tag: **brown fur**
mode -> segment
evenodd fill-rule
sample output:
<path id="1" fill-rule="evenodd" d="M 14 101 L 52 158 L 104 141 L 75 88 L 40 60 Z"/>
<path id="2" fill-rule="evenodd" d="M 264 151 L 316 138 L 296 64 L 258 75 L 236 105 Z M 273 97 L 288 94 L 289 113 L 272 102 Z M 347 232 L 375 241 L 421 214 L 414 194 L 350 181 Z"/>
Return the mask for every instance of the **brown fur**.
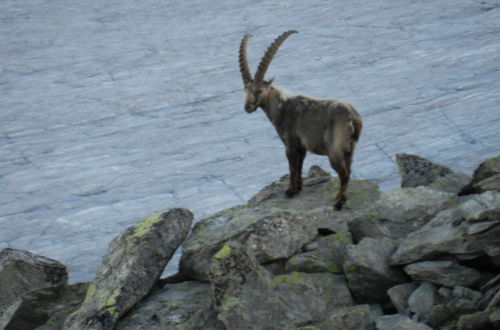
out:
<path id="1" fill-rule="evenodd" d="M 332 167 L 338 174 L 341 185 L 340 190 L 336 198 L 335 208 L 340 211 L 347 200 L 346 192 L 351 172 L 351 167 L 354 150 L 362 129 L 362 121 L 360 116 L 351 104 L 333 99 L 317 99 L 300 95 L 293 95 L 268 81 L 251 80 L 246 82 L 244 73 L 248 67 L 246 61 L 242 62 L 241 58 L 246 59 L 245 47 L 240 47 L 240 63 L 246 91 L 245 110 L 249 113 L 254 112 L 258 107 L 262 108 L 273 125 L 284 144 L 290 172 L 290 184 L 285 193 L 290 198 L 302 189 L 302 167 L 307 151 L 317 154 L 328 156 Z M 276 40 L 284 41 L 283 35 L 290 32 L 286 32 Z M 266 57 L 262 59 L 270 62 L 272 58 Z"/>

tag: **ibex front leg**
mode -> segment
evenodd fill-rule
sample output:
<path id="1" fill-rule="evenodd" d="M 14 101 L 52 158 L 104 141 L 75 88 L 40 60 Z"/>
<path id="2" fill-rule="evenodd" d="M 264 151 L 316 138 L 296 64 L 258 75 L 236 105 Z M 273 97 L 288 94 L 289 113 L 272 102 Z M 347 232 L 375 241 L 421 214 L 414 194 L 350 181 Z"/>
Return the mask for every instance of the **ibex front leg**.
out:
<path id="1" fill-rule="evenodd" d="M 302 189 L 302 170 L 303 162 L 305 158 L 306 154 L 306 150 L 301 148 L 291 148 L 287 147 L 286 152 L 289 164 L 290 178 L 290 184 L 288 188 L 285 192 L 287 197 L 291 197 L 297 193 Z"/>

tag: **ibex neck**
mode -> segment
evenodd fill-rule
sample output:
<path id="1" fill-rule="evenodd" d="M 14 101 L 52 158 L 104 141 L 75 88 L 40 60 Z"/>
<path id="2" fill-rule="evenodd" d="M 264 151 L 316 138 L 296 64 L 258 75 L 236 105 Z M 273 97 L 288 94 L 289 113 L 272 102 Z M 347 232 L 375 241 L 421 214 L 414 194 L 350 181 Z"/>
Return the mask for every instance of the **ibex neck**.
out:
<path id="1" fill-rule="evenodd" d="M 275 85 L 272 85 L 266 99 L 265 98 L 265 103 L 261 106 L 264 111 L 268 117 L 275 127 L 281 122 L 283 118 L 282 119 L 283 114 L 281 110 L 281 104 L 288 99 L 295 96 L 291 92 L 287 91 L 287 90 Z"/>

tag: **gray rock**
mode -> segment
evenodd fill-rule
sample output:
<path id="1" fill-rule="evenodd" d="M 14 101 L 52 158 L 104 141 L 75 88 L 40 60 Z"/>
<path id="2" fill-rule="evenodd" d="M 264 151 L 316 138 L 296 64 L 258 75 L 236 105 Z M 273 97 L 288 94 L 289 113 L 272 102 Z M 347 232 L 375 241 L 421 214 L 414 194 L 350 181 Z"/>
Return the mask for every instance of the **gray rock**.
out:
<path id="1" fill-rule="evenodd" d="M 376 329 L 379 330 L 403 330 L 401 329 L 408 330 L 431 330 L 433 329 L 424 324 L 418 323 L 412 320 L 406 316 L 398 314 L 393 315 L 386 315 L 379 318 L 376 322 Z"/>
<path id="2" fill-rule="evenodd" d="M 460 317 L 457 323 L 457 330 L 470 330 L 489 329 L 493 329 L 490 324 L 487 312 L 481 311 L 482 312 L 477 312 L 460 316 Z"/>
<path id="3" fill-rule="evenodd" d="M 483 161 L 474 172 L 473 177 L 469 184 L 459 193 L 463 195 L 470 194 L 481 193 L 485 191 L 490 190 L 500 191 L 500 155 Z"/>
<path id="4" fill-rule="evenodd" d="M 391 265 L 404 264 L 444 255 L 453 255 L 460 259 L 472 259 L 486 254 L 493 257 L 500 254 L 500 220 L 499 216 L 500 208 L 500 194 L 496 192 L 486 192 L 480 195 L 473 195 L 462 198 L 457 208 L 451 208 L 438 213 L 434 218 L 421 228 L 400 241 L 397 251 L 391 258 Z"/>
<path id="5" fill-rule="evenodd" d="M 182 283 L 172 284 L 168 284 L 163 288 L 156 291 L 134 307 L 124 318 L 119 321 L 115 329 L 118 330 L 126 330 L 130 329 L 139 330 L 175 330 L 180 329 L 184 330 L 207 329 L 220 330 L 224 329 L 222 325 L 217 319 L 217 315 L 213 307 L 213 294 L 210 284 L 193 281 L 187 281 Z"/>
<path id="6" fill-rule="evenodd" d="M 401 179 L 401 187 L 408 187 L 427 186 L 433 183 L 438 178 L 452 173 L 453 171 L 446 167 L 432 162 L 418 155 L 400 153 L 396 155 L 396 162 L 398 166 Z"/>
<path id="7" fill-rule="evenodd" d="M 347 246 L 352 243 L 351 233 L 338 233 L 321 237 L 316 241 L 317 245 L 317 249 L 303 253 L 297 254 L 290 258 L 285 265 L 285 269 L 290 271 L 309 272 L 320 272 L 343 273 L 343 264 L 345 260 L 346 250 Z"/>
<path id="8" fill-rule="evenodd" d="M 392 287 L 387 291 L 387 295 L 388 295 L 392 303 L 399 313 L 405 315 L 409 316 L 410 314 L 408 303 L 408 300 L 410 296 L 417 287 L 417 284 L 413 283 L 402 283 L 404 284 L 399 284 Z"/>
<path id="9" fill-rule="evenodd" d="M 314 274 L 295 272 L 273 277 L 244 246 L 236 242 L 229 242 L 214 256 L 210 270 L 210 279 L 214 290 L 216 310 L 219 312 L 218 317 L 227 329 L 292 329 L 304 324 L 323 321 L 329 311 L 334 308 L 352 305 L 352 298 L 343 277 L 329 273 L 318 273 Z"/>
<path id="10" fill-rule="evenodd" d="M 456 202 L 453 194 L 429 189 L 425 187 L 394 189 L 388 192 L 382 192 L 380 197 L 373 205 L 354 215 L 348 222 L 349 229 L 356 240 L 366 237 L 380 238 L 385 237 L 396 239 L 402 238 L 417 230 L 427 223 L 436 214 Z"/>
<path id="11" fill-rule="evenodd" d="M 223 324 L 226 329 L 253 329 L 272 328 L 281 329 L 294 328 L 296 323 L 301 317 L 289 311 L 286 297 L 284 297 L 275 289 L 276 283 L 272 278 L 271 274 L 261 266 L 253 255 L 248 253 L 238 242 L 227 242 L 213 257 L 209 275 L 214 292 L 215 306 L 218 313 L 218 318 Z"/>
<path id="12" fill-rule="evenodd" d="M 319 330 L 347 330 L 351 329 L 362 330 L 370 330 L 375 329 L 371 314 L 370 305 L 358 305 L 354 306 L 337 308 L 329 312 L 328 319 L 317 327 Z"/>
<path id="13" fill-rule="evenodd" d="M 34 290 L 26 294 L 8 323 L 3 329 L 8 330 L 30 329 L 51 330 L 61 329 L 65 319 L 69 314 L 73 312 L 79 307 L 83 300 L 87 291 L 88 283 L 78 283 L 71 285 L 63 285 Z"/>
<path id="14" fill-rule="evenodd" d="M 408 265 L 404 267 L 405 272 L 411 276 L 416 281 L 427 281 L 436 284 L 448 287 L 463 286 L 471 286 L 477 283 L 481 278 L 480 274 L 477 270 L 463 266 L 454 261 L 423 261 Z"/>
<path id="15" fill-rule="evenodd" d="M 155 213 L 128 228 L 124 233 L 114 239 L 111 243 L 94 280 L 90 285 L 83 303 L 77 311 L 69 316 L 65 323 L 65 329 L 108 329 L 114 327 L 118 319 L 139 301 L 149 293 L 161 274 L 166 264 L 189 231 L 193 216 L 191 212 L 185 209 L 172 209 L 167 211 Z"/>
<path id="16" fill-rule="evenodd" d="M 456 194 L 460 192 L 470 181 L 471 177 L 465 174 L 461 173 L 454 172 L 449 174 L 442 176 L 437 177 L 428 187 L 431 189 L 436 190 L 453 193 Z"/>
<path id="17" fill-rule="evenodd" d="M 416 319 L 424 322 L 428 319 L 434 305 L 436 301 L 436 295 L 437 289 L 433 284 L 428 282 L 424 282 L 411 294 L 408 300 L 408 305 L 411 312 L 415 314 Z"/>
<path id="18" fill-rule="evenodd" d="M 406 278 L 402 270 L 389 265 L 389 258 L 395 249 L 396 243 L 389 239 L 382 239 L 364 238 L 359 244 L 348 246 L 347 251 L 346 260 L 343 267 L 348 283 L 350 289 L 357 301 L 371 303 L 385 302 L 388 298 L 386 291 L 395 285 L 406 282 Z"/>
<path id="19" fill-rule="evenodd" d="M 316 227 L 311 219 L 295 212 L 284 211 L 279 209 L 254 208 L 243 206 L 238 206 L 218 213 L 197 223 L 183 245 L 183 251 L 180 263 L 180 271 L 188 277 L 203 281 L 208 281 L 208 271 L 212 257 L 228 240 L 236 240 L 247 246 L 257 257 L 260 262 L 269 262 L 290 257 L 301 249 L 303 245 L 313 240 L 317 233 Z"/>
<path id="20" fill-rule="evenodd" d="M 292 198 L 285 197 L 284 192 L 288 186 L 289 180 L 288 176 L 281 177 L 281 180 L 274 182 L 264 188 L 249 200 L 249 205 L 253 206 L 258 205 L 264 208 L 270 208 L 274 207 L 287 210 L 294 210 L 298 211 L 311 210 L 321 207 L 333 207 L 340 183 L 336 176 L 332 177 L 323 175 L 316 176 L 319 170 L 314 170 L 310 173 L 314 176 L 304 178 L 302 191 Z M 379 197 L 380 192 L 376 183 L 372 181 L 354 179 L 349 182 L 349 186 L 347 192 L 348 200 L 345 206 L 347 210 L 361 209 L 369 205 Z M 337 212 L 336 213 L 341 214 L 344 212 Z"/>
<path id="21" fill-rule="evenodd" d="M 0 251 L 0 328 L 5 327 L 10 321 L 10 319 L 17 310 L 21 304 L 21 299 L 29 292 L 33 290 L 63 285 L 67 283 L 68 277 L 66 266 L 57 261 L 34 254 L 27 251 L 7 248 Z"/>

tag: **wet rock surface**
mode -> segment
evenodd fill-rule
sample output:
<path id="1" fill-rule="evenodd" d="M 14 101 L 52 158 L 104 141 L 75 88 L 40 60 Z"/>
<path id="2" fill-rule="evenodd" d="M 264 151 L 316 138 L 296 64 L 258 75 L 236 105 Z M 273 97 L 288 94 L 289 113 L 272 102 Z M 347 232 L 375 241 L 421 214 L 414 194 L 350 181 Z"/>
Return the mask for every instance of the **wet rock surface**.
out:
<path id="1" fill-rule="evenodd" d="M 0 95 L 0 246 L 28 250 L 63 262 L 70 269 L 70 282 L 91 280 L 111 239 L 147 213 L 182 206 L 191 209 L 197 221 L 225 208 L 246 202 L 258 190 L 287 171 L 286 157 L 281 142 L 262 111 L 249 116 L 243 111 L 243 91 L 237 64 L 237 46 L 245 32 L 255 35 L 249 44 L 249 60 L 253 71 L 269 42 L 284 30 L 294 28 L 300 33 L 286 41 L 269 70 L 269 77 L 276 76 L 276 83 L 293 91 L 319 97 L 334 97 L 351 102 L 363 116 L 364 128 L 355 156 L 353 177 L 374 180 L 385 190 L 400 183 L 394 157 L 396 153 L 418 154 L 458 172 L 470 175 L 481 160 L 498 154 L 500 111 L 499 37 L 499 4 L 498 0 L 378 1 L 368 4 L 363 0 L 338 2 L 312 1 L 249 2 L 243 1 L 138 2 L 131 0 L 113 0 L 91 4 L 84 2 L 3 0 L 0 9 Z M 307 155 L 305 169 L 314 163 L 329 169 L 326 157 Z M 171 274 L 178 267 L 175 261 L 169 267 Z"/>

